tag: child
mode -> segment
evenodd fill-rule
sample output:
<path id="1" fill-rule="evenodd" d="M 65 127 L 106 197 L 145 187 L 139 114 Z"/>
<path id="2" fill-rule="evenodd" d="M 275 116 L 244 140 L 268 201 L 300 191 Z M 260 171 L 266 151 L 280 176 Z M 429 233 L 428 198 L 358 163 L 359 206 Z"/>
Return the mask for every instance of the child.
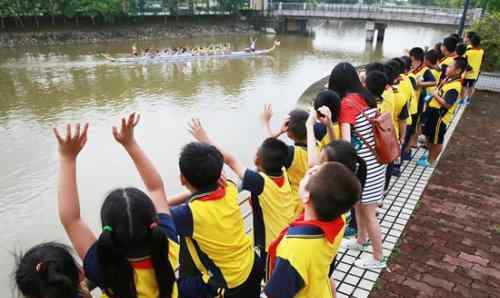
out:
<path id="1" fill-rule="evenodd" d="M 81 281 L 83 274 L 70 252 L 68 247 L 59 243 L 51 242 L 36 245 L 18 258 L 15 274 L 15 279 L 17 287 L 24 297 L 39 297 L 62 298 L 70 297 L 87 298 L 91 298 L 90 294 L 84 281 Z"/>
<path id="2" fill-rule="evenodd" d="M 392 120 L 397 119 L 397 115 L 395 109 L 395 97 L 390 84 L 388 77 L 384 73 L 377 71 L 372 71 L 367 74 L 365 85 L 370 92 L 378 99 L 378 107 L 381 113 L 390 113 Z M 384 190 L 387 191 L 389 186 L 392 175 L 392 171 L 394 167 L 394 163 L 387 164 L 386 173 L 386 178 Z M 382 205 L 382 201 L 381 203 L 378 205 Z M 394 126 L 396 127 L 397 123 Z"/>
<path id="3" fill-rule="evenodd" d="M 264 111 L 261 115 L 262 122 L 268 132 L 269 136 L 276 138 L 280 136 L 281 134 L 286 133 L 289 138 L 294 141 L 294 146 L 288 146 L 288 153 L 285 165 L 290 185 L 295 201 L 295 217 L 302 213 L 303 209 L 303 205 L 298 194 L 298 187 L 300 182 L 309 168 L 308 164 L 307 147 L 306 125 L 305 124 L 309 114 L 305 110 L 297 109 L 291 111 L 286 118 L 279 132 L 275 133 L 272 132 L 270 126 L 270 121 L 272 117 L 272 110 L 270 105 L 266 105 Z"/>
<path id="4" fill-rule="evenodd" d="M 334 162 L 328 162 L 322 165 L 314 167 L 308 171 L 301 183 L 300 193 L 305 205 L 304 217 L 293 222 L 287 230 L 282 233 L 283 237 L 277 240 L 275 255 L 270 260 L 269 267 L 272 274 L 264 290 L 268 298 L 316 297 L 332 297 L 332 290 L 330 280 L 331 265 L 336 252 L 333 247 L 344 225 L 344 221 L 341 215 L 348 211 L 359 199 L 361 192 L 360 183 L 354 174 L 342 164 Z"/>
<path id="5" fill-rule="evenodd" d="M 474 87 L 479 75 L 484 54 L 484 50 L 480 46 L 480 36 L 473 32 L 467 32 L 465 41 L 470 47 L 466 52 L 465 56 L 466 56 L 468 64 L 469 64 L 472 70 L 465 72 L 464 81 L 464 86 L 465 90 L 464 95 L 464 100 L 465 104 L 470 104 L 471 97 L 474 93 L 475 89 Z"/>
<path id="6" fill-rule="evenodd" d="M 443 57 L 438 63 L 441 71 L 441 75 L 440 80 L 444 79 L 446 75 L 446 66 L 451 65 L 456 57 L 456 46 L 458 42 L 455 38 L 451 37 L 448 37 L 443 40 L 443 42 L 441 46 L 441 52 L 443 56 Z"/>
<path id="7" fill-rule="evenodd" d="M 295 214 L 295 202 L 284 166 L 288 153 L 288 149 L 285 143 L 275 138 L 267 138 L 261 145 L 256 155 L 255 164 L 257 167 L 257 171 L 253 171 L 243 166 L 234 156 L 227 152 L 223 151 L 224 161 L 242 180 L 242 189 L 251 192 L 251 205 L 253 212 L 253 229 L 255 246 L 261 251 L 264 261 L 270 242 L 274 240 L 281 230 L 285 228 L 294 218 Z M 198 120 L 193 120 L 191 124 L 191 134 L 200 142 L 214 145 L 214 143 L 208 136 Z"/>
<path id="8" fill-rule="evenodd" d="M 440 82 L 433 94 L 433 98 L 429 103 L 429 114 L 428 125 L 426 125 L 424 133 L 427 137 L 429 144 L 429 156 L 425 155 L 417 161 L 417 165 L 426 167 L 433 166 L 442 150 L 445 133 L 455 113 L 458 103 L 458 98 L 462 89 L 461 80 L 462 73 L 467 70 L 467 60 L 462 57 L 457 57 L 454 62 L 446 68 L 446 76 L 444 80 Z"/>
<path id="9" fill-rule="evenodd" d="M 436 84 L 436 80 L 429 69 L 425 66 L 424 59 L 425 54 L 422 48 L 415 47 L 410 50 L 410 57 L 412 65 L 412 69 L 409 75 L 414 78 L 415 84 L 416 85 L 415 100 L 410 101 L 409 114 L 411 115 L 412 121 L 411 125 L 407 126 L 405 140 L 403 144 L 403 155 L 407 156 L 411 154 L 411 149 L 417 145 L 417 136 L 420 134 L 421 116 L 424 111 L 425 102 L 424 99 L 426 95 L 425 88 Z"/>
<path id="10" fill-rule="evenodd" d="M 238 188 L 233 182 L 220 180 L 224 163 L 224 158 L 221 152 L 215 147 L 205 143 L 192 142 L 184 146 L 181 152 L 179 160 L 179 167 L 181 175 L 181 183 L 190 191 L 179 206 L 172 208 L 172 216 L 181 239 L 181 256 L 179 278 L 180 298 L 214 297 L 218 296 L 251 298 L 259 296 L 263 269 L 260 259 L 254 251 L 251 240 L 245 233 L 244 223 L 238 202 Z"/>
<path id="11" fill-rule="evenodd" d="M 457 56 L 464 57 L 467 50 L 467 45 L 463 43 L 458 43 L 456 47 L 456 48 L 455 52 Z"/>
<path id="12" fill-rule="evenodd" d="M 314 100 L 313 105 L 316 115 L 317 120 L 314 126 L 314 135 L 317 140 L 317 149 L 322 150 L 332 141 L 340 138 L 340 128 L 338 122 L 338 116 L 332 115 L 332 111 L 338 111 L 340 108 L 340 102 L 341 100 L 338 94 L 330 90 L 325 90 L 320 92 Z"/>
<path id="13" fill-rule="evenodd" d="M 121 129 L 113 128 L 113 134 L 117 142 L 121 143 L 134 162 L 149 193 L 149 196 L 135 188 L 118 188 L 109 193 L 102 206 L 101 211 L 102 232 L 98 239 L 85 222 L 81 219 L 76 177 L 76 158 L 85 145 L 87 138 L 88 123 L 81 131 L 79 123 L 72 132 L 72 127 L 67 125 L 65 138 L 61 136 L 56 128 L 54 132 L 59 144 L 60 166 L 58 203 L 60 219 L 76 251 L 83 261 L 86 277 L 100 288 L 109 297 L 177 297 L 177 289 L 174 272 L 177 265 L 178 248 L 174 225 L 170 216 L 162 180 L 155 169 L 134 138 L 134 129 L 139 121 L 139 116 L 132 114 L 126 119 L 122 119 Z"/>

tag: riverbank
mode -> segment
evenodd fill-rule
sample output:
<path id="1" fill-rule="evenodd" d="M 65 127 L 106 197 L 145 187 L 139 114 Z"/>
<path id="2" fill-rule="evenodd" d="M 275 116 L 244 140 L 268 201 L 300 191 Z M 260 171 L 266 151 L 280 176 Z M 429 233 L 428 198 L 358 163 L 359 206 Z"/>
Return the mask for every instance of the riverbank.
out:
<path id="1" fill-rule="evenodd" d="M 500 250 L 498 246 L 500 239 L 500 189 L 498 185 L 500 178 L 500 157 L 497 149 L 500 145 L 500 122 L 496 111 L 500 108 L 498 93 L 480 92 L 474 96 L 473 103 L 464 114 L 426 189 L 423 194 L 419 208 L 412 216 L 403 234 L 396 254 L 392 255 L 389 268 L 381 274 L 375 290 L 369 297 L 495 297 L 500 296 Z"/>
<path id="2" fill-rule="evenodd" d="M 235 19 L 233 16 L 210 16 L 206 17 L 186 18 L 178 20 L 169 20 L 165 23 L 161 19 L 155 22 L 151 22 L 140 24 L 95 26 L 89 25 L 80 27 L 70 26 L 66 26 L 27 31 L 23 30 L 3 32 L 0 32 L 0 48 L 9 48 L 39 46 L 49 46 L 69 44 L 89 44 L 101 42 L 111 42 L 127 40 L 139 40 L 170 39 L 230 35 L 256 34 L 256 32 L 251 25 L 244 21 Z"/>

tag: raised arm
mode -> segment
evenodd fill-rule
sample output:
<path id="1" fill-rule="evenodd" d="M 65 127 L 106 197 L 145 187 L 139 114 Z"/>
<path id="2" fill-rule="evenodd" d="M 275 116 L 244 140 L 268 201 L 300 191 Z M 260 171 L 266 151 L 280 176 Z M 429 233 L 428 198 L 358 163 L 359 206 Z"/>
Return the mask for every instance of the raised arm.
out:
<path id="1" fill-rule="evenodd" d="M 170 213 L 169 207 L 164 188 L 163 181 L 157 170 L 138 144 L 134 136 L 134 129 L 140 121 L 140 114 L 131 113 L 127 119 L 123 118 L 121 120 L 121 127 L 119 131 L 115 125 L 112 129 L 113 136 L 118 143 L 122 144 L 125 149 L 133 161 L 142 179 L 156 209 L 157 213 Z"/>
<path id="2" fill-rule="evenodd" d="M 326 106 L 322 106 L 317 110 L 321 113 L 322 117 L 319 119 L 322 124 L 326 126 L 328 136 L 330 141 L 336 140 L 339 136 L 336 136 L 336 135 L 333 129 L 332 116 L 332 111 Z"/>
<path id="3" fill-rule="evenodd" d="M 220 146 L 216 145 L 206 132 L 201 123 L 199 119 L 193 119 L 189 126 L 189 131 L 197 141 L 215 146 L 224 156 L 224 161 L 242 180 L 246 170 L 246 167 L 230 153 L 222 149 Z"/>
<path id="4" fill-rule="evenodd" d="M 271 128 L 270 125 L 270 121 L 273 115 L 272 108 L 271 104 L 267 104 L 266 106 L 265 104 L 264 111 L 261 113 L 260 118 L 261 122 L 265 129 L 268 136 L 268 137 L 277 138 L 287 131 L 288 129 L 289 116 L 286 117 L 279 131 L 278 131 L 274 133 Z"/>
<path id="5" fill-rule="evenodd" d="M 309 116 L 306 122 L 307 138 L 308 163 L 309 167 L 312 167 L 319 164 L 319 155 L 317 151 L 316 141 L 314 131 L 314 126 L 316 122 L 316 111 L 314 108 L 310 108 Z"/>
<path id="6" fill-rule="evenodd" d="M 82 260 L 83 260 L 88 250 L 96 240 L 96 237 L 87 224 L 81 219 L 79 197 L 77 186 L 76 165 L 76 161 L 77 157 L 87 142 L 87 134 L 89 125 L 85 124 L 82 131 L 78 123 L 74 128 L 74 135 L 72 132 L 72 127 L 68 124 L 66 127 L 66 136 L 62 138 L 56 127 L 53 130 L 59 145 L 59 157 L 60 163 L 58 193 L 58 206 L 59 218 L 74 248 Z"/>

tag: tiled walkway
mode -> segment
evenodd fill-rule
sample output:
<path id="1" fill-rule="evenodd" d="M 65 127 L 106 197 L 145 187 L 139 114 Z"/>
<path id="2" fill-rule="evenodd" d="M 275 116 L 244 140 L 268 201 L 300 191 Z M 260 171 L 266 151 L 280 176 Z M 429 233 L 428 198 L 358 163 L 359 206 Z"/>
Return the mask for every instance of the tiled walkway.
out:
<path id="1" fill-rule="evenodd" d="M 413 159 L 409 162 L 405 162 L 402 171 L 401 177 L 397 178 L 393 177 L 389 190 L 384 200 L 383 212 L 379 216 L 382 235 L 384 256 L 389 257 L 392 253 L 399 254 L 399 250 L 396 247 L 402 233 L 414 210 L 418 204 L 423 192 L 426 187 L 433 172 L 434 168 L 425 168 L 417 166 L 415 163 L 425 151 L 424 149 L 417 149 L 413 156 Z M 368 297 L 376 282 L 382 270 L 366 270 L 360 269 L 354 266 L 354 260 L 369 254 L 362 252 L 347 251 L 340 249 L 337 259 L 338 261 L 334 275 L 337 285 L 337 298 L 348 297 L 354 297 L 359 298 Z M 446 145 L 455 128 L 465 109 L 461 108 L 459 109 L 446 137 Z"/>
<path id="2" fill-rule="evenodd" d="M 434 168 L 428 168 L 418 167 L 415 163 L 423 153 L 424 149 L 418 149 L 414 154 L 412 161 L 403 163 L 401 178 L 393 177 L 388 193 L 385 197 L 383 211 L 379 216 L 383 240 L 383 246 L 384 256 L 388 257 L 394 253 L 399 253 L 398 249 L 394 250 L 406 225 L 419 202 L 421 196 L 432 174 Z M 334 273 L 337 289 L 337 298 L 348 297 L 354 297 L 359 298 L 368 297 L 374 287 L 379 276 L 382 270 L 364 270 L 354 266 L 354 260 L 368 254 L 365 252 L 356 252 L 340 249 L 337 258 L 337 265 Z M 457 123 L 463 113 L 463 109 L 460 109 L 457 114 L 447 135 L 447 141 L 453 133 Z M 251 217 L 249 211 L 245 214 L 247 224 L 250 224 Z"/>

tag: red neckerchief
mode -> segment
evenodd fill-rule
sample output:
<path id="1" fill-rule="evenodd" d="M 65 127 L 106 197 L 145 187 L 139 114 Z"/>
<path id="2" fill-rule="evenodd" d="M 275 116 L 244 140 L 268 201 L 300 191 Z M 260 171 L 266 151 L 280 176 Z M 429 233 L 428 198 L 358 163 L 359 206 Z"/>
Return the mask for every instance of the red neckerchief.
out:
<path id="1" fill-rule="evenodd" d="M 418 67 L 413 70 L 410 71 L 414 74 L 416 74 L 422 70 L 425 66 L 424 62 L 423 64 L 422 62 Z"/>
<path id="2" fill-rule="evenodd" d="M 137 269 L 149 269 L 153 268 L 153 264 L 151 259 L 150 258 L 146 258 L 146 259 L 138 261 L 129 261 L 130 264 L 132 268 Z"/>
<path id="3" fill-rule="evenodd" d="M 225 186 L 220 186 L 214 191 L 206 193 L 198 194 L 192 197 L 191 200 L 211 201 L 222 199 L 225 196 L 226 190 Z"/>
<path id="4" fill-rule="evenodd" d="M 301 213 L 289 226 L 280 232 L 276 239 L 272 241 L 268 248 L 267 273 L 267 280 L 269 280 L 274 269 L 275 264 L 277 256 L 277 249 L 282 240 L 286 235 L 290 227 L 305 225 L 313 226 L 319 228 L 324 234 L 325 238 L 328 242 L 333 243 L 335 239 L 344 226 L 345 224 L 344 220 L 341 216 L 334 220 L 328 222 L 316 220 L 304 220 L 304 213 Z"/>
<path id="5" fill-rule="evenodd" d="M 285 180 L 284 176 L 275 177 L 273 176 L 268 176 L 272 179 L 271 180 L 276 183 L 278 187 L 282 187 L 284 185 L 285 181 Z"/>

